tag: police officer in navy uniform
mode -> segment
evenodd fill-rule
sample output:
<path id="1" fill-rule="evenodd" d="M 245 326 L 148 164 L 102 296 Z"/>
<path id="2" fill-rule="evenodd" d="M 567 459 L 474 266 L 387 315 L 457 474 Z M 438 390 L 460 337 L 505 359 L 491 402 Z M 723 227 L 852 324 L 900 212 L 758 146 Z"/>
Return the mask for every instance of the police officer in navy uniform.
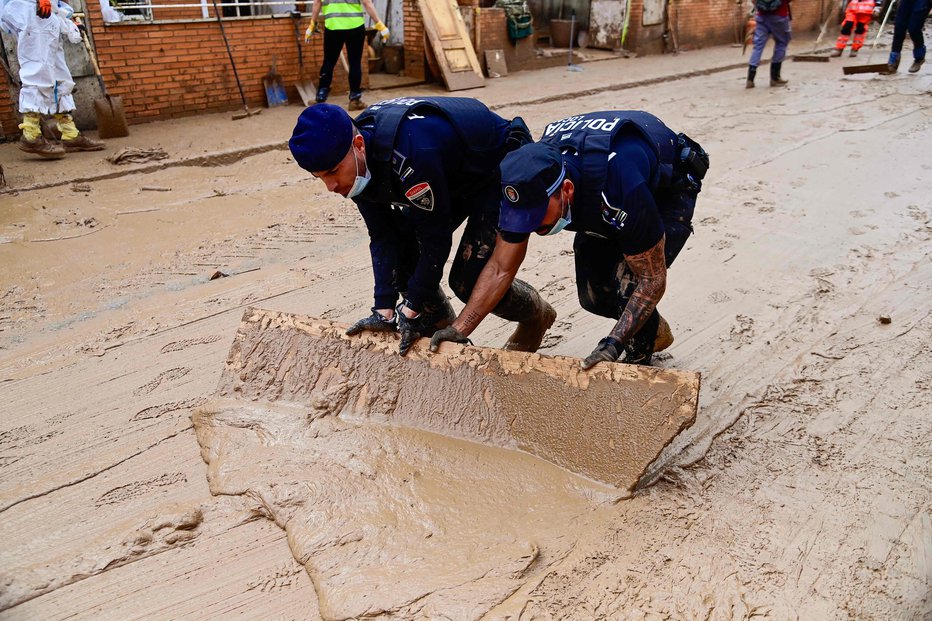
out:
<path id="1" fill-rule="evenodd" d="M 323 103 L 308 108 L 300 115 L 289 144 L 296 162 L 327 185 L 328 190 L 354 200 L 368 228 L 375 285 L 373 312 L 350 327 L 348 335 L 364 331 L 401 331 L 400 353 L 404 354 L 417 338 L 449 325 L 456 315 L 439 285 L 444 265 L 451 252 L 453 231 L 467 221 L 448 280 L 455 295 L 465 302 L 495 246 L 501 190 L 499 164 L 508 152 L 533 140 L 522 119 L 504 120 L 475 99 L 429 97 L 392 99 L 372 105 L 353 121 L 342 108 Z M 490 311 L 507 320 L 519 322 L 505 348 L 534 352 L 557 315 L 526 282 L 513 280 Z M 399 294 L 404 298 L 396 308 Z"/>
<path id="2" fill-rule="evenodd" d="M 600 361 L 616 361 L 624 351 L 627 363 L 649 364 L 653 353 L 672 344 L 672 333 L 655 308 L 666 288 L 666 273 L 692 233 L 691 222 L 702 179 L 708 168 L 709 158 L 699 145 L 683 134 L 676 134 L 653 115 L 638 111 L 605 111 L 570 117 L 548 125 L 541 140 L 510 153 L 502 162 L 500 238 L 463 312 L 449 327 L 434 334 L 430 349 L 435 350 L 441 341 L 463 342 L 496 303 L 524 259 L 530 234 L 553 235 L 564 229 L 576 232 L 574 247 L 578 297 L 583 309 L 618 321 L 611 332 L 581 364 L 586 370 Z"/>

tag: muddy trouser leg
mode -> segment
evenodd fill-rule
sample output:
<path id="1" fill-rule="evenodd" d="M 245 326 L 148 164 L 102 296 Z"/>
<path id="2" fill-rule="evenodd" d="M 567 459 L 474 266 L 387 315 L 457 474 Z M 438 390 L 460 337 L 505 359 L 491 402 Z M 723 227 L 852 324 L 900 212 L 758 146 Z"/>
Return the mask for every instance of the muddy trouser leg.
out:
<path id="1" fill-rule="evenodd" d="M 501 191 L 498 176 L 493 179 L 478 192 L 470 195 L 466 200 L 479 201 L 483 208 L 469 217 L 455 255 L 450 274 L 450 286 L 457 297 L 466 304 L 483 269 L 492 255 L 497 237 L 497 225 Z M 506 345 L 506 349 L 517 349 L 523 351 L 534 351 L 538 347 L 544 331 L 551 325 L 556 316 L 555 312 L 531 285 L 516 278 L 508 291 L 493 311 L 495 315 L 509 321 L 519 322 L 519 326 Z M 521 324 L 530 329 L 530 334 L 522 334 Z"/>

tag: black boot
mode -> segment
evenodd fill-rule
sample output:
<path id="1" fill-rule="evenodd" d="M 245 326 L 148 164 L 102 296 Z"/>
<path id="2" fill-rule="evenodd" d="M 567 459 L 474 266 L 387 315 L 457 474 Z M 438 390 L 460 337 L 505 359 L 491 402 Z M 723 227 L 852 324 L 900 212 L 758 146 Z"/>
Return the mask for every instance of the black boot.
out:
<path id="1" fill-rule="evenodd" d="M 624 362 L 630 364 L 650 365 L 653 353 L 654 353 L 661 319 L 659 313 L 655 309 L 640 330 L 624 344 L 625 357 Z"/>
<path id="2" fill-rule="evenodd" d="M 495 315 L 510 321 L 517 321 L 518 325 L 504 346 L 505 350 L 529 352 L 535 352 L 540 346 L 546 332 L 554 322 L 556 318 L 556 313 L 549 303 L 543 300 L 538 292 L 530 284 L 515 278 L 508 293 L 493 311 Z"/>
<path id="3" fill-rule="evenodd" d="M 443 291 L 438 287 L 435 295 L 429 300 L 424 301 L 422 312 L 423 323 L 431 328 L 427 331 L 423 332 L 421 336 L 431 337 L 434 331 L 447 327 L 456 319 L 457 315 Z"/>
<path id="4" fill-rule="evenodd" d="M 747 79 L 746 84 L 746 88 L 754 88 L 754 80 L 756 75 L 757 67 L 749 65 Z"/>
<path id="5" fill-rule="evenodd" d="M 770 86 L 775 87 L 782 87 L 787 85 L 788 81 L 781 78 L 781 72 L 782 62 L 776 63 L 772 62 L 770 66 Z"/>

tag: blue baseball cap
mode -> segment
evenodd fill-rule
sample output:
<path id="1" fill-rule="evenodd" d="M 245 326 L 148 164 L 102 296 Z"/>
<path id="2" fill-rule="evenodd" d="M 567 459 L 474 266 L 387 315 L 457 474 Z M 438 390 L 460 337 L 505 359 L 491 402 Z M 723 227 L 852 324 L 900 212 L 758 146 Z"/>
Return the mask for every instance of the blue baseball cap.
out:
<path id="1" fill-rule="evenodd" d="M 353 133 L 353 122 L 347 112 L 340 106 L 322 103 L 306 108 L 300 115 L 295 126 L 289 145 L 292 155 L 300 167 L 310 172 L 328 171 L 335 166 L 345 157 L 352 145 Z"/>
<path id="2" fill-rule="evenodd" d="M 509 153 L 502 161 L 501 168 L 502 197 L 499 221 L 499 230 L 516 233 L 532 233 L 540 227 L 545 217 L 550 197 L 558 190 L 566 175 L 566 170 L 562 155 L 555 146 L 543 143 L 532 143 Z"/>

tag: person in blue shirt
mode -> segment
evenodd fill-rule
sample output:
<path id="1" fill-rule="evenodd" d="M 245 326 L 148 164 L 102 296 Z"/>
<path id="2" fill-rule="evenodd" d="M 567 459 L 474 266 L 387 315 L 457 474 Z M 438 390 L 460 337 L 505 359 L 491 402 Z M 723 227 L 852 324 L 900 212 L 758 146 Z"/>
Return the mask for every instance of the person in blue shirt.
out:
<path id="1" fill-rule="evenodd" d="M 352 335 L 364 331 L 401 331 L 400 353 L 405 354 L 416 339 L 449 325 L 456 315 L 440 286 L 444 265 L 452 250 L 454 230 L 466 223 L 450 272 L 449 284 L 456 296 L 465 302 L 496 244 L 500 190 L 500 163 L 507 153 L 532 140 L 529 131 L 520 117 L 508 122 L 474 99 L 427 97 L 393 99 L 372 105 L 354 120 L 341 107 L 320 103 L 301 112 L 288 146 L 298 164 L 325 183 L 328 190 L 354 200 L 368 229 L 374 278 L 374 303 L 370 314 L 352 325 L 346 333 Z M 506 345 L 506 349 L 534 352 L 557 315 L 530 285 L 515 279 L 503 292 L 491 313 L 519 324 Z"/>
<path id="2" fill-rule="evenodd" d="M 506 156 L 501 165 L 502 192 L 498 242 L 461 315 L 448 327 L 434 334 L 430 349 L 435 350 L 442 341 L 463 342 L 495 305 L 518 271 L 526 253 L 530 234 L 553 235 L 565 229 L 576 233 L 574 247 L 578 298 L 582 307 L 595 314 L 617 320 L 614 327 L 581 364 L 585 370 L 602 361 L 616 361 L 624 351 L 626 363 L 649 364 L 653 353 L 672 344 L 672 333 L 655 308 L 665 292 L 667 271 L 692 233 L 691 223 L 698 193 L 710 160 L 702 147 L 683 134 L 676 134 L 650 113 L 636 111 L 604 111 L 570 117 L 548 124 L 540 141 L 524 146 Z"/>

